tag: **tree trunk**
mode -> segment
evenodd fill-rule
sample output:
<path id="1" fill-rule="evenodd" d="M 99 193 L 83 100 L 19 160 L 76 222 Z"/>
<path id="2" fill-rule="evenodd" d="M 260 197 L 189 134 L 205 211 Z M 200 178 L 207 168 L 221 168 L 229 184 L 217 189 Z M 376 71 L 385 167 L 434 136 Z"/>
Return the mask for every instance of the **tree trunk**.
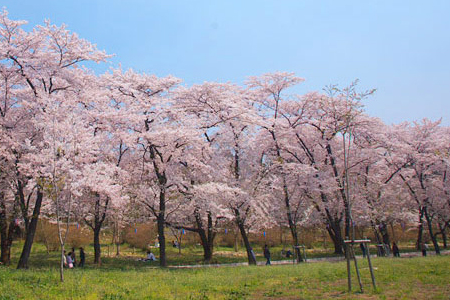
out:
<path id="1" fill-rule="evenodd" d="M 160 196 L 159 211 L 157 219 L 158 234 L 158 238 L 160 254 L 160 265 L 161 267 L 165 267 L 167 266 L 166 255 L 166 246 L 164 229 L 165 227 L 165 191 L 163 188 L 160 192 Z"/>
<path id="2" fill-rule="evenodd" d="M 326 228 L 329 235 L 332 240 L 334 247 L 334 254 L 343 255 L 344 253 L 343 248 L 344 250 L 344 245 L 342 237 L 340 225 L 338 224 L 341 223 L 337 221 L 335 222 L 327 223 L 327 227 Z"/>
<path id="3" fill-rule="evenodd" d="M 165 210 L 166 206 L 165 197 L 167 178 L 165 171 L 161 172 L 159 167 L 156 161 L 157 151 L 154 145 L 150 145 L 150 157 L 152 160 L 155 173 L 158 179 L 159 187 L 159 211 L 156 215 L 157 221 L 158 236 L 160 260 L 160 267 L 167 267 L 166 252 L 166 248 L 165 233 L 164 231 L 166 223 L 165 214 Z M 146 129 L 148 132 L 148 120 L 145 120 Z M 155 210 L 152 211 L 155 212 Z"/>
<path id="4" fill-rule="evenodd" d="M 8 225 L 7 215 L 6 210 L 6 206 L 4 202 L 4 192 L 0 192 L 0 227 L 1 247 L 0 262 L 5 265 L 10 265 L 10 253 L 15 231 L 17 227 L 14 220 L 11 220 L 9 226 Z"/>
<path id="5" fill-rule="evenodd" d="M 384 222 L 380 222 L 379 225 L 379 230 L 381 234 L 383 247 L 382 248 L 383 256 L 389 256 L 391 247 L 390 246 L 390 241 L 387 224 Z"/>
<path id="6" fill-rule="evenodd" d="M 26 229 L 26 234 L 25 241 L 21 255 L 18 264 L 17 269 L 28 269 L 28 264 L 29 258 L 31 251 L 37 226 L 40 213 L 41 205 L 42 205 L 43 193 L 39 187 L 37 190 L 37 195 L 32 217 L 30 222 Z"/>
<path id="7" fill-rule="evenodd" d="M 200 237 L 202 246 L 203 247 L 204 257 L 204 261 L 205 263 L 209 263 L 211 261 L 212 257 L 212 250 L 209 244 L 207 236 L 205 231 L 202 227 L 202 229 L 199 229 L 198 233 Z"/>
<path id="8" fill-rule="evenodd" d="M 291 232 L 293 237 L 293 241 L 295 246 L 295 251 L 297 258 L 297 262 L 302 262 L 303 260 L 302 253 L 301 255 L 300 247 L 296 230 L 297 229 L 290 226 Z M 293 228 L 296 231 L 294 232 L 293 233 Z"/>
<path id="9" fill-rule="evenodd" d="M 14 220 L 11 220 L 9 226 L 6 226 L 7 223 L 5 219 L 4 224 L 0 224 L 1 234 L 1 256 L 0 261 L 5 265 L 10 265 L 10 260 L 11 248 L 16 230 L 18 228 Z M 3 223 L 3 220 L 0 221 Z"/>
<path id="10" fill-rule="evenodd" d="M 341 226 L 341 222 L 342 218 L 338 217 L 337 215 L 333 216 L 328 209 L 325 209 L 326 215 L 326 228 L 329 235 L 333 242 L 335 251 L 334 250 L 334 254 L 344 255 L 344 241 L 342 237 Z M 326 202 L 326 198 L 324 194 L 322 194 L 322 201 Z"/>
<path id="11" fill-rule="evenodd" d="M 384 256 L 386 255 L 385 248 L 380 246 L 378 246 L 382 244 L 382 237 L 381 237 L 379 232 L 377 229 L 377 225 L 372 221 L 371 220 L 371 225 L 373 230 L 377 245 L 377 255 L 380 256 Z"/>
<path id="12" fill-rule="evenodd" d="M 416 250 L 421 250 L 422 241 L 423 237 L 423 216 L 424 212 L 422 207 L 419 207 L 419 218 L 418 235 L 416 245 Z"/>
<path id="13" fill-rule="evenodd" d="M 165 267 L 167 266 L 166 257 L 165 245 L 164 226 L 164 216 L 160 213 L 158 216 L 157 220 L 158 234 L 158 238 L 160 257 L 160 265 L 161 267 Z"/>
<path id="14" fill-rule="evenodd" d="M 252 250 L 244 224 L 243 220 L 241 220 L 240 214 L 238 209 L 235 209 L 236 222 L 242 237 L 247 253 L 249 266 L 250 265 L 256 265 L 256 260 L 252 252 L 251 253 Z"/>
<path id="15" fill-rule="evenodd" d="M 209 260 L 208 260 L 209 262 L 212 258 L 214 246 L 214 241 L 216 233 L 215 232 L 212 219 L 211 212 L 208 212 L 208 218 L 207 216 L 208 222 L 207 226 L 208 224 L 207 231 L 208 229 L 207 235 L 208 233 L 207 237 L 209 253 Z"/>
<path id="16" fill-rule="evenodd" d="M 210 215 L 208 215 L 208 236 L 203 226 L 203 224 L 200 216 L 197 212 L 195 216 L 197 226 L 197 230 L 196 231 L 199 235 L 203 249 L 204 255 L 204 261 L 205 263 L 209 263 L 211 261 L 213 252 L 212 249 L 213 244 L 212 243 L 213 238 L 209 236 L 211 232 L 209 228 L 209 227 L 213 224 L 211 219 L 211 225 L 210 224 Z"/>
<path id="17" fill-rule="evenodd" d="M 425 219 L 426 217 L 428 228 L 429 234 L 434 246 L 435 251 L 437 255 L 440 255 L 440 251 L 438 242 L 437 241 L 436 235 L 433 234 L 432 221 L 431 216 L 430 218 L 426 205 L 424 208 Z"/>
<path id="18" fill-rule="evenodd" d="M 60 282 L 64 282 L 64 255 L 65 249 L 64 244 L 61 244 L 61 252 L 59 268 L 60 274 Z"/>
<path id="19" fill-rule="evenodd" d="M 385 222 L 381 222 L 380 225 L 381 225 L 380 228 L 381 236 L 382 234 L 383 243 L 390 246 L 390 238 L 389 236 L 387 224 Z"/>
<path id="20" fill-rule="evenodd" d="M 319 207 L 320 206 L 316 206 L 317 211 L 319 211 L 322 215 L 324 217 L 327 231 L 333 243 L 334 247 L 334 254 L 343 255 L 345 246 L 344 241 L 342 237 L 341 226 L 342 216 L 338 216 L 336 212 L 333 217 L 328 208 L 324 208 L 325 214 L 321 211 Z M 326 204 L 328 201 L 327 196 L 322 192 L 320 193 L 322 202 Z M 323 188 L 320 184 L 318 188 Z"/>
<path id="21" fill-rule="evenodd" d="M 256 260 L 252 252 L 252 250 L 248 237 L 247 233 L 242 223 L 238 225 L 246 250 L 248 259 L 248 264 L 251 265 L 256 265 Z"/>
<path id="22" fill-rule="evenodd" d="M 3 265 L 10 265 L 10 252 L 11 246 L 6 239 L 4 241 L 2 236 L 1 247 L 1 256 L 0 260 Z"/>
<path id="23" fill-rule="evenodd" d="M 101 250 L 100 239 L 101 225 L 100 227 L 98 223 L 96 223 L 93 231 L 94 233 L 94 264 L 101 265 Z"/>

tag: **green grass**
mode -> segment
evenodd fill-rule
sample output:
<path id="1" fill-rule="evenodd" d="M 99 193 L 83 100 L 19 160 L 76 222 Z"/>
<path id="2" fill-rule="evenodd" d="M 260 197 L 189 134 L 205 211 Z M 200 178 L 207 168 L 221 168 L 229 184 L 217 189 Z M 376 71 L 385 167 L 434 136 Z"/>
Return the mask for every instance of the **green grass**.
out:
<path id="1" fill-rule="evenodd" d="M 185 269 L 161 269 L 152 264 L 137 262 L 128 258 L 105 258 L 101 268 L 90 265 L 83 269 L 65 270 L 65 283 L 59 283 L 59 274 L 56 267 L 57 259 L 54 252 L 47 257 L 40 245 L 36 245 L 30 270 L 16 270 L 12 267 L 0 267 L 0 299 L 260 299 L 436 299 L 450 299 L 450 256 L 406 258 L 397 259 L 389 258 L 374 258 L 373 262 L 378 286 L 377 292 L 372 289 L 367 262 L 359 261 L 365 289 L 365 294 L 357 294 L 357 282 L 354 281 L 353 293 L 347 293 L 346 262 L 332 263 L 328 262 L 278 266 L 255 266 Z"/>

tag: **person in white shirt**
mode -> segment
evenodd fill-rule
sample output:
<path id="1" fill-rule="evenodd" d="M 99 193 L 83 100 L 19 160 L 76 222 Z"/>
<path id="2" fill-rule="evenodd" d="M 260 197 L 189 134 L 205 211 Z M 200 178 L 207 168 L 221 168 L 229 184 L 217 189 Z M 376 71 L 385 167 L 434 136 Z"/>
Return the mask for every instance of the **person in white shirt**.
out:
<path id="1" fill-rule="evenodd" d="M 146 261 L 156 261 L 156 257 L 155 256 L 151 251 L 147 251 L 147 256 L 145 260 Z"/>

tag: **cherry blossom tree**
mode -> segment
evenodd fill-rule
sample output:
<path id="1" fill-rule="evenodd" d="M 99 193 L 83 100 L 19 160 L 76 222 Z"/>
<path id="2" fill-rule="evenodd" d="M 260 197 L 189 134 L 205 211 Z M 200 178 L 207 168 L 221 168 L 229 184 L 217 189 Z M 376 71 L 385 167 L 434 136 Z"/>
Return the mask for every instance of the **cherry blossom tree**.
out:
<path id="1" fill-rule="evenodd" d="M 157 221 L 158 227 L 158 237 L 160 248 L 160 266 L 166 266 L 165 243 L 165 237 L 164 230 L 166 223 L 167 202 L 170 201 L 169 194 L 177 192 L 181 185 L 179 179 L 182 178 L 180 171 L 185 160 L 182 156 L 189 155 L 190 147 L 194 147 L 198 135 L 190 130 L 191 126 L 176 109 L 172 109 L 172 103 L 166 93 L 180 81 L 173 77 L 160 78 L 150 75 L 136 73 L 130 70 L 124 73 L 119 70 L 116 70 L 111 74 L 104 77 L 110 81 L 109 86 L 114 100 L 122 106 L 127 115 L 121 114 L 127 121 L 129 139 L 123 136 L 124 144 L 131 149 L 135 161 L 140 167 L 131 166 L 130 175 L 134 192 L 134 197 L 141 199 Z M 183 128 L 182 132 L 179 128 Z"/>
<path id="2" fill-rule="evenodd" d="M 433 230 L 433 221 L 436 217 L 435 212 L 442 209 L 441 203 L 443 187 L 445 169 L 442 169 L 441 159 L 438 154 L 446 151 L 448 147 L 448 136 L 441 136 L 440 121 L 432 122 L 426 119 L 420 123 L 416 121 L 412 127 L 409 123 L 403 123 L 395 127 L 391 136 L 390 142 L 389 163 L 393 168 L 397 168 L 401 165 L 405 166 L 398 175 L 403 182 L 406 189 L 409 193 L 414 204 L 415 203 L 418 215 L 419 233 L 417 242 L 418 248 L 423 242 L 422 238 L 423 226 L 426 223 L 429 234 L 437 254 L 440 253 L 439 245 Z M 436 210 L 433 208 L 440 208 Z"/>
<path id="3" fill-rule="evenodd" d="M 270 217 L 263 208 L 267 202 L 258 199 L 262 194 L 257 189 L 258 184 L 265 173 L 260 163 L 260 157 L 257 145 L 253 142 L 256 135 L 255 124 L 258 117 L 254 112 L 250 98 L 246 91 L 236 85 L 206 82 L 201 85 L 195 85 L 187 89 L 182 87 L 177 90 L 176 96 L 178 100 L 177 105 L 189 115 L 195 119 L 200 132 L 204 138 L 204 148 L 209 154 L 209 161 L 204 161 L 203 176 L 193 181 L 203 187 L 211 187 L 209 203 L 205 203 L 202 199 L 191 198 L 194 203 L 199 202 L 204 204 L 196 207 L 192 219 L 202 214 L 209 215 L 211 222 L 203 222 L 208 224 L 208 231 L 212 233 L 218 230 L 213 224 L 212 219 L 219 217 L 225 221 L 231 218 L 236 224 L 246 247 L 249 264 L 256 264 L 255 258 L 250 245 L 248 234 L 250 227 L 256 228 L 267 221 Z M 205 258 L 210 256 L 211 250 L 205 248 Z M 199 221 L 195 227 L 188 227 L 198 233 Z M 214 176 L 209 175 L 209 169 L 215 169 Z M 225 190 L 232 191 L 236 194 L 231 197 Z M 199 187 L 194 185 L 192 190 L 197 191 Z M 212 246 L 211 237 L 208 244 Z"/>
<path id="4" fill-rule="evenodd" d="M 76 186 L 80 176 L 78 168 L 84 159 L 80 154 L 80 150 L 86 147 L 84 136 L 79 121 L 82 116 L 76 109 L 68 99 L 70 93 L 62 92 L 52 96 L 52 100 L 38 120 L 40 121 L 34 125 L 43 132 L 40 149 L 39 153 L 34 154 L 30 161 L 41 162 L 35 166 L 33 177 L 41 179 L 44 196 L 49 200 L 44 203 L 42 210 L 45 215 L 56 222 L 58 231 L 58 235 L 60 246 L 60 281 L 64 282 L 64 275 L 65 245 L 69 232 L 69 228 L 72 212 L 73 194 L 77 194 Z"/>
<path id="5" fill-rule="evenodd" d="M 126 120 L 122 119 L 122 107 L 111 97 L 110 90 L 103 80 L 92 75 L 89 82 L 85 84 L 85 89 L 79 99 L 78 105 L 83 108 L 83 127 L 90 132 L 84 138 L 89 142 L 89 146 L 84 148 L 84 153 L 87 157 L 86 164 L 79 167 L 83 179 L 78 183 L 81 194 L 77 200 L 76 207 L 78 218 L 92 229 L 94 240 L 94 263 L 101 264 L 100 234 L 107 218 L 114 207 L 125 205 L 127 196 L 124 191 L 128 180 L 126 171 L 121 169 L 121 163 L 129 149 L 123 139 L 124 133 L 127 129 L 123 124 Z"/>
<path id="6" fill-rule="evenodd" d="M 342 253 L 343 241 L 341 230 L 341 221 L 345 220 L 345 235 L 350 236 L 350 200 L 348 189 L 350 185 L 349 176 L 351 169 L 360 163 L 359 159 L 366 159 L 353 153 L 358 149 L 350 147 L 354 142 L 354 133 L 362 128 L 367 128 L 367 122 L 362 112 L 360 100 L 374 91 L 368 91 L 361 93 L 356 92 L 354 83 L 348 87 L 342 90 L 334 86 L 327 89 L 325 93 L 313 92 L 284 103 L 279 107 L 281 122 L 278 122 L 285 128 L 279 136 L 278 140 L 279 153 L 286 153 L 277 160 L 300 175 L 303 198 L 311 200 L 310 203 L 314 206 L 325 222 L 327 230 L 335 246 L 335 253 Z M 303 204 L 304 210 L 310 206 Z M 295 174 L 291 170 L 288 174 Z"/>
<path id="7" fill-rule="evenodd" d="M 286 89 L 304 81 L 304 79 L 297 77 L 292 73 L 285 73 L 279 72 L 266 74 L 258 77 L 250 77 L 246 83 L 249 90 L 253 95 L 254 106 L 258 113 L 259 119 L 257 124 L 265 135 L 268 154 L 272 155 L 275 158 L 274 161 L 283 161 L 283 154 L 279 139 L 283 129 L 282 110 L 283 101 L 286 100 L 284 93 Z M 280 175 L 280 182 L 283 193 L 283 199 L 286 215 L 299 262 L 301 258 L 300 252 L 297 227 L 294 221 L 292 208 L 291 206 L 292 198 L 289 191 L 287 182 L 286 173 L 282 172 Z"/>
<path id="8" fill-rule="evenodd" d="M 9 20 L 5 10 L 0 15 L 1 26 L 0 39 L 1 47 L 0 59 L 2 63 L 2 76 L 9 78 L 5 83 L 3 91 L 6 97 L 4 109 L 11 111 L 7 114 L 13 118 L 8 120 L 7 124 L 15 119 L 20 125 L 20 135 L 9 134 L 10 140 L 16 142 L 17 147 L 6 147 L 12 150 L 14 156 L 16 193 L 25 227 L 26 237 L 18 268 L 26 268 L 43 200 L 42 183 L 39 178 L 31 178 L 27 172 L 33 169 L 31 161 L 27 161 L 27 156 L 30 150 L 37 152 L 42 138 L 42 132 L 37 129 L 34 122 L 53 100 L 53 96 L 63 91 L 74 88 L 78 85 L 77 64 L 86 61 L 93 61 L 100 62 L 107 58 L 106 54 L 97 50 L 94 45 L 69 32 L 64 26 L 58 27 L 47 22 L 44 26 L 36 26 L 32 32 L 26 32 L 20 27 L 27 22 Z M 35 201 L 31 201 L 32 194 L 36 195 Z"/>

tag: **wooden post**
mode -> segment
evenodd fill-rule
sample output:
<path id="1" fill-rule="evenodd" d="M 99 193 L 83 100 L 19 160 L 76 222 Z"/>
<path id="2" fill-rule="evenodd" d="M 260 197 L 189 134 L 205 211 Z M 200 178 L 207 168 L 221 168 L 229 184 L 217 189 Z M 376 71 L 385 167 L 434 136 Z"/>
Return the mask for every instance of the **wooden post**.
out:
<path id="1" fill-rule="evenodd" d="M 371 241 L 367 239 L 359 240 L 347 240 L 349 239 L 345 240 L 344 241 L 346 252 L 347 267 L 348 281 L 348 289 L 350 293 L 351 291 L 351 282 L 350 263 L 351 255 L 353 255 L 354 262 L 357 276 L 360 287 L 361 293 L 363 293 L 363 288 L 361 279 L 357 262 L 353 247 L 355 243 L 363 243 L 367 251 L 367 254 L 370 272 L 371 272 L 372 281 L 375 291 L 376 289 L 375 278 L 370 258 L 369 245 L 367 244 Z"/>
<path id="2" fill-rule="evenodd" d="M 376 285 L 374 273 L 373 268 L 371 263 L 369 246 L 366 241 L 366 243 L 364 243 L 365 247 L 366 247 L 368 262 L 371 275 L 372 282 L 373 284 L 374 290 L 376 290 Z"/>
<path id="3" fill-rule="evenodd" d="M 353 249 L 354 244 L 352 242 L 351 247 L 351 251 L 354 261 L 356 272 L 361 293 L 363 293 L 363 288 L 360 275 L 358 266 L 356 256 L 354 252 L 354 247 Z"/>
<path id="4" fill-rule="evenodd" d="M 351 292 L 352 288 L 351 277 L 350 262 L 350 258 L 349 247 L 348 243 L 345 243 L 345 247 L 346 257 L 347 266 L 348 284 L 348 291 Z"/>

